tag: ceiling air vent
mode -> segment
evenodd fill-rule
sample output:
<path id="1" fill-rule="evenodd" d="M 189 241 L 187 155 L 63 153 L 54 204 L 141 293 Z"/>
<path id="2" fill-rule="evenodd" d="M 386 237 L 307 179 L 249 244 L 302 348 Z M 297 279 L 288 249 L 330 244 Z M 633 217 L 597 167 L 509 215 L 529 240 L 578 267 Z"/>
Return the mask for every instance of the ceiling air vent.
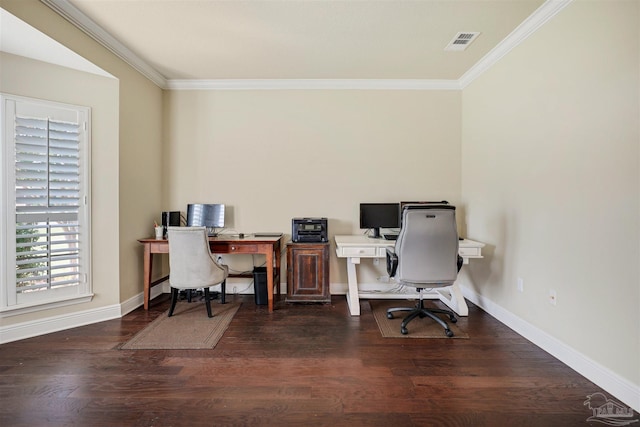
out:
<path id="1" fill-rule="evenodd" d="M 444 51 L 463 51 L 479 36 L 480 32 L 459 32 L 449 44 L 445 47 Z"/>

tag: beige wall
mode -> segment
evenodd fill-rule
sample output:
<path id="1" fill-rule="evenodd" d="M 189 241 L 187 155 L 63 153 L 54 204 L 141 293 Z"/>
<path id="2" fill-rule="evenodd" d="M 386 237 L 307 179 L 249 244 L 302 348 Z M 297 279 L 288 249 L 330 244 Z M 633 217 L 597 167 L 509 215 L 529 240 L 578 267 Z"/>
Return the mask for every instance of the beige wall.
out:
<path id="1" fill-rule="evenodd" d="M 275 90 L 253 91 L 171 91 L 166 94 L 166 139 L 165 144 L 166 196 L 164 208 L 185 211 L 189 202 L 219 202 L 228 205 L 228 228 L 239 232 L 278 231 L 290 234 L 292 217 L 321 216 L 329 218 L 330 235 L 359 233 L 359 202 L 447 199 L 455 203 L 460 199 L 460 91 L 297 91 Z M 346 283 L 346 266 L 332 254 L 331 267 L 331 283 Z M 234 256 L 228 260 L 230 268 L 243 270 L 252 266 Z"/>
<path id="2" fill-rule="evenodd" d="M 91 204 L 92 208 L 92 284 L 95 297 L 90 303 L 55 309 L 39 313 L 10 317 L 2 319 L 2 324 L 12 324 L 44 316 L 49 316 L 119 303 L 119 293 L 117 285 L 118 271 L 109 266 L 117 263 L 118 241 L 107 228 L 113 216 L 117 215 L 117 191 L 110 182 L 117 182 L 118 147 L 118 80 L 100 76 L 0 52 L 0 91 L 10 94 L 83 106 L 91 107 L 92 127 L 91 154 L 92 168 Z M 80 86 L 84 90 L 75 90 Z"/>
<path id="3" fill-rule="evenodd" d="M 142 293 L 142 248 L 136 239 L 153 236 L 153 221 L 161 222 L 162 200 L 164 192 L 161 184 L 163 175 L 162 164 L 162 91 L 151 82 L 134 72 L 120 73 L 120 135 L 119 158 L 119 231 L 120 253 L 120 286 L 122 302 Z M 154 270 L 154 279 L 160 276 L 160 272 Z"/>
<path id="4" fill-rule="evenodd" d="M 468 265 L 475 292 L 636 385 L 640 384 L 639 249 L 640 236 L 639 221 L 639 38 L 638 1 L 594 2 L 576 1 L 463 91 L 462 172 L 462 194 L 468 210 L 467 223 L 470 237 L 487 242 L 487 260 Z M 557 307 L 547 302 L 550 289 L 557 290 Z M 524 279 L 524 293 L 517 292 L 517 278 Z"/>
<path id="5" fill-rule="evenodd" d="M 0 0 L 1 7 L 100 67 L 118 79 L 119 85 L 115 87 L 113 96 L 118 100 L 117 117 L 102 126 L 94 126 L 92 134 L 93 141 L 109 138 L 109 143 L 98 156 L 94 151 L 93 178 L 94 215 L 99 215 L 104 219 L 93 223 L 93 246 L 94 250 L 93 269 L 96 280 L 108 280 L 119 295 L 119 303 L 137 296 L 142 293 L 142 251 L 136 239 L 152 235 L 153 220 L 160 220 L 162 190 L 160 186 L 162 157 L 161 142 L 162 90 L 153 83 L 38 0 Z M 39 76 L 42 86 L 54 86 L 56 82 Z M 79 97 L 82 92 L 89 93 L 91 88 L 75 84 Z M 24 84 L 29 85 L 36 81 L 24 79 Z M 108 251 L 107 256 L 96 256 L 104 251 Z"/>

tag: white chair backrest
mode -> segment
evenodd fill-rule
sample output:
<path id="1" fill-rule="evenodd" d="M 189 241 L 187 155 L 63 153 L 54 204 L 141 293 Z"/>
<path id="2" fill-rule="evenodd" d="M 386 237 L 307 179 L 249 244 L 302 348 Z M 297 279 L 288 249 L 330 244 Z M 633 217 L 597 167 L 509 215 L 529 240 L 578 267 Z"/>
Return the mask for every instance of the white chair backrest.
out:
<path id="1" fill-rule="evenodd" d="M 215 261 L 211 254 L 206 227 L 168 227 L 169 255 L 169 262 L 170 272 L 169 281 L 171 286 L 177 288 L 190 289 L 216 285 L 222 282 L 225 278 L 226 273 L 224 268 L 220 267 Z"/>
<path id="2" fill-rule="evenodd" d="M 452 285 L 457 276 L 458 238 L 455 214 L 455 206 L 449 205 L 407 205 L 403 208 L 402 217 L 402 226 L 395 247 L 395 251 L 398 257 L 398 267 L 396 271 L 396 280 L 409 285 L 420 287 L 420 285 L 447 286 Z"/>

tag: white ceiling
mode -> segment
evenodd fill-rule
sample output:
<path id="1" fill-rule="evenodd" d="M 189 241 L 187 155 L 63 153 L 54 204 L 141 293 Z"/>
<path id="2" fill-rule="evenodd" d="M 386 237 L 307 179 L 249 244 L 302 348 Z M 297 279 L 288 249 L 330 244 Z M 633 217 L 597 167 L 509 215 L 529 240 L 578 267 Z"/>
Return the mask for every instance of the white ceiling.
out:
<path id="1" fill-rule="evenodd" d="M 449 81 L 457 82 L 490 55 L 498 56 L 506 41 L 518 41 L 540 26 L 570 0 L 428 0 L 41 0 L 149 76 L 161 86 L 171 88 L 171 82 L 259 79 L 316 79 L 320 80 Z M 447 44 L 460 32 L 480 32 L 480 36 L 463 52 L 444 51 Z"/>

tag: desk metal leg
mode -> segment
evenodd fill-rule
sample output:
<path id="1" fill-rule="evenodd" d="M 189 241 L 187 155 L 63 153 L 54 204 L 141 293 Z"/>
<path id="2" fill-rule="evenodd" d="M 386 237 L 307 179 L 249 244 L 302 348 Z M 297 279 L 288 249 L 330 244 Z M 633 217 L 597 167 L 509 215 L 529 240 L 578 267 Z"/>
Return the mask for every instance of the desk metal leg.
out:
<path id="1" fill-rule="evenodd" d="M 347 258 L 348 287 L 346 296 L 349 309 L 351 316 L 359 316 L 360 314 L 359 294 L 356 270 L 356 264 L 360 264 L 360 258 Z"/>

